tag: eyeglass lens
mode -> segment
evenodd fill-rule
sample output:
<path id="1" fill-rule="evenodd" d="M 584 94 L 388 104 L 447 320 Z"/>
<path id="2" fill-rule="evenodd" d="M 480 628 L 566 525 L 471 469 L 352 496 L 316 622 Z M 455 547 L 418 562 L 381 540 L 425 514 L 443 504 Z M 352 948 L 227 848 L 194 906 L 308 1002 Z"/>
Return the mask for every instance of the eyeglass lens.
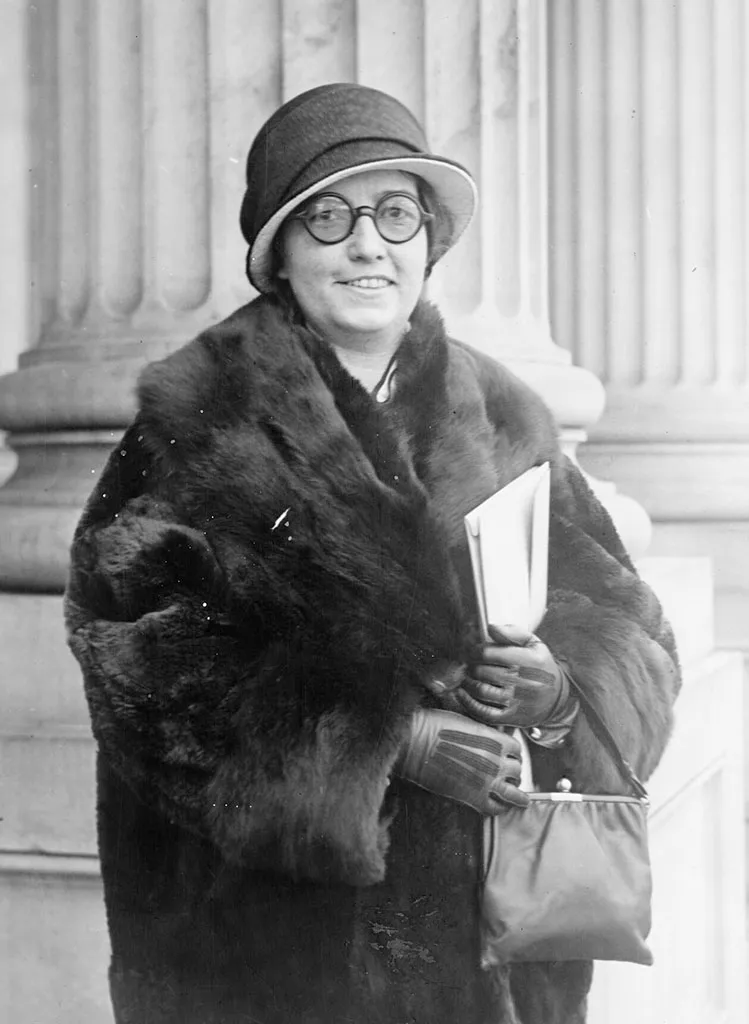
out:
<path id="1" fill-rule="evenodd" d="M 341 196 L 333 194 L 322 195 L 311 201 L 300 216 L 310 233 L 316 240 L 326 243 L 340 242 L 350 234 L 358 216 L 371 215 L 378 231 L 385 241 L 400 243 L 408 241 L 417 234 L 425 218 L 418 202 L 408 194 L 392 193 L 382 197 L 372 212 L 372 207 L 362 207 L 355 209 Z"/>

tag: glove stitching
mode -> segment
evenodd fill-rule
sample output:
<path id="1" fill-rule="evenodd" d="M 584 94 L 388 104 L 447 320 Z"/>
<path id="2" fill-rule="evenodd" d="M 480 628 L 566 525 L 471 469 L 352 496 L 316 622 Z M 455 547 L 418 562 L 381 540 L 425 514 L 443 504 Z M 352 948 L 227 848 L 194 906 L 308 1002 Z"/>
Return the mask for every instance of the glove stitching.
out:
<path id="1" fill-rule="evenodd" d="M 501 757 L 506 755 L 506 745 L 499 740 L 495 740 L 491 738 L 483 736 L 475 736 L 469 733 L 464 733 L 456 730 L 442 729 L 440 733 L 440 743 L 451 741 L 457 745 L 463 747 L 468 747 L 489 752 Z"/>

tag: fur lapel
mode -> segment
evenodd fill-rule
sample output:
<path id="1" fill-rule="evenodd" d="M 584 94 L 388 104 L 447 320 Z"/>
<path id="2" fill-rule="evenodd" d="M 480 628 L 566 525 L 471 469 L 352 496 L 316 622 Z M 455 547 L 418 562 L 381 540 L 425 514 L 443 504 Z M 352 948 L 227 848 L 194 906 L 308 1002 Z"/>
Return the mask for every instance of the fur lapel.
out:
<path id="1" fill-rule="evenodd" d="M 336 593 L 377 586 L 388 573 L 421 594 L 422 626 L 433 615 L 439 623 L 441 640 L 433 635 L 436 657 L 460 660 L 464 615 L 448 555 L 443 522 L 431 511 L 429 496 L 417 472 L 411 442 L 397 415 L 389 416 L 342 367 L 327 347 L 304 328 L 291 324 L 279 309 L 262 299 L 145 373 L 139 388 L 141 422 L 156 476 L 166 483 L 166 496 L 184 520 L 205 533 L 228 572 L 231 599 L 250 608 L 256 599 L 258 571 L 265 585 L 284 589 L 287 612 L 296 600 L 299 613 L 341 603 Z M 435 318 L 427 310 L 424 321 L 407 338 L 408 367 L 415 376 L 419 366 L 432 361 L 431 348 Z M 429 419 L 412 425 L 418 451 L 428 444 Z M 447 345 L 443 334 L 436 337 L 437 348 Z"/>
<path id="2" fill-rule="evenodd" d="M 422 301 L 412 316 L 412 325 L 399 350 L 395 399 L 380 407 L 344 369 L 327 345 L 265 298 L 247 306 L 167 360 L 149 367 L 139 385 L 141 416 L 160 470 L 168 472 L 203 450 L 214 468 L 213 479 L 203 471 L 195 489 L 212 489 L 232 501 L 231 480 L 250 480 L 251 493 L 242 504 L 248 508 L 259 499 L 252 471 L 279 459 L 311 485 L 321 475 L 324 490 L 344 493 L 347 502 L 360 485 L 366 490 L 377 484 L 396 504 L 433 498 L 433 511 L 455 540 L 462 529 L 463 514 L 531 465 L 546 459 L 558 466 L 560 460 L 552 420 L 537 396 L 511 374 L 486 357 L 448 339 L 438 311 Z M 259 444 L 266 456 L 252 453 Z"/>

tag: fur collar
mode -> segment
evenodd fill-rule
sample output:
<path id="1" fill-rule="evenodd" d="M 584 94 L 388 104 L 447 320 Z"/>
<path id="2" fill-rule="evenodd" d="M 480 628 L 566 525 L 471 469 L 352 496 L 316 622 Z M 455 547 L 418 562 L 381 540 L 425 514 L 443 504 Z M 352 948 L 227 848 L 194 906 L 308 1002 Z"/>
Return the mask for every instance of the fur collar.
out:
<path id="1" fill-rule="evenodd" d="M 259 454 L 246 451 L 257 443 L 311 483 L 319 475 L 318 491 L 330 488 L 332 476 L 381 486 L 396 502 L 432 498 L 433 511 L 450 535 L 453 545 L 461 541 L 463 514 L 532 464 L 548 459 L 557 471 L 561 460 L 552 419 L 538 396 L 498 363 L 448 338 L 437 309 L 424 301 L 417 306 L 399 350 L 395 396 L 380 406 L 341 365 L 331 348 L 265 296 L 241 309 L 167 359 L 148 367 L 141 379 L 138 394 L 149 453 L 167 475 L 204 453 L 215 468 L 214 480 L 195 481 L 202 497 L 217 482 L 230 504 L 233 499 L 226 482 L 246 477 L 252 466 L 264 473 L 267 467 Z"/>
<path id="2" fill-rule="evenodd" d="M 405 400 L 418 377 L 421 396 L 419 422 L 382 407 L 348 374 L 329 347 L 304 327 L 292 323 L 274 303 L 261 298 L 167 359 L 146 369 L 139 386 L 141 436 L 154 474 L 163 493 L 185 521 L 206 533 L 228 571 L 233 591 L 252 598 L 243 581 L 251 551 L 285 581 L 300 580 L 307 607 L 320 604 L 324 577 L 360 582 L 381 577 L 380 561 L 389 545 L 399 549 L 398 560 L 417 586 L 436 595 L 445 587 L 448 605 L 457 601 L 442 522 L 430 510 L 429 496 L 417 469 L 428 453 L 430 430 L 446 400 L 444 368 L 447 342 L 439 315 L 429 306 L 421 307 L 398 355 Z M 372 551 L 372 564 L 362 560 L 365 551 Z"/>

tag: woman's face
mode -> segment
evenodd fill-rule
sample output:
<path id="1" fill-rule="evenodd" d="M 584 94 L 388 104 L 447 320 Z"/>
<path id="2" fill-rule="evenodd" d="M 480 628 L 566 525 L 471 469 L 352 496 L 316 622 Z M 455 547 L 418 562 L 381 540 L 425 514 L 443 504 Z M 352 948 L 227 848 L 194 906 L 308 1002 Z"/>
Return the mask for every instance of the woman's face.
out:
<path id="1" fill-rule="evenodd" d="M 426 228 L 422 227 L 412 240 L 399 244 L 388 243 L 379 235 L 371 216 L 357 218 L 352 234 L 341 242 L 329 245 L 315 241 L 299 219 L 287 220 L 281 241 L 282 263 L 278 276 L 287 281 L 308 323 L 330 341 L 343 347 L 374 351 L 391 349 L 396 345 L 419 298 L 425 279 L 428 243 Z M 398 171 L 377 170 L 353 174 L 329 188 L 345 198 L 354 209 L 363 206 L 374 207 L 386 193 L 405 192 L 418 200 L 417 185 L 411 176 Z"/>

